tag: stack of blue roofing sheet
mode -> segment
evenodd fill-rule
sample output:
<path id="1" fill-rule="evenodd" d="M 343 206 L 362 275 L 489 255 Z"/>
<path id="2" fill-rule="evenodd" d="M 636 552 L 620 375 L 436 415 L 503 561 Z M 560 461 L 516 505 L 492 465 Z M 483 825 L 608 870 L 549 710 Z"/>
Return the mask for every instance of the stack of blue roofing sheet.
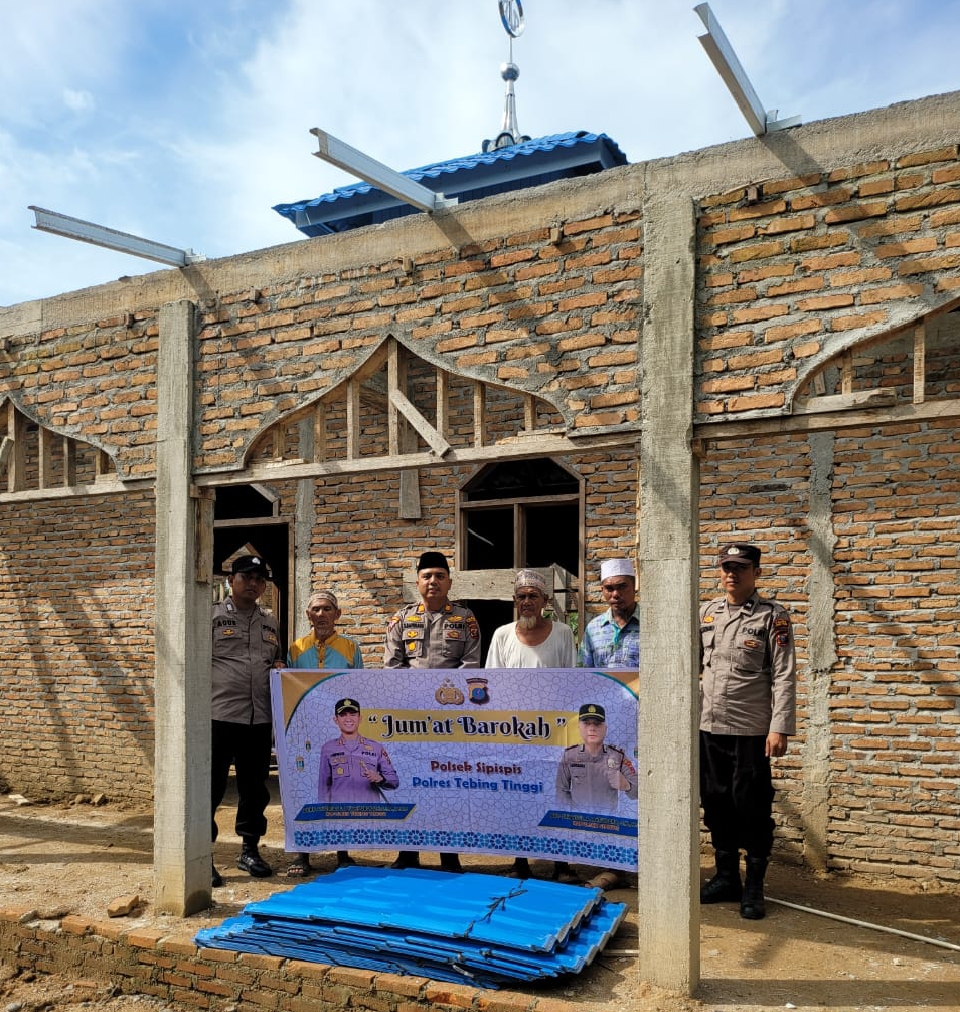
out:
<path id="1" fill-rule="evenodd" d="M 309 961 L 496 987 L 582 971 L 606 944 L 626 915 L 626 905 L 606 902 L 600 890 L 530 879 L 517 881 L 495 876 L 469 873 L 457 875 L 432 870 L 349 867 L 246 906 L 242 914 L 195 935 L 200 946 L 275 955 Z"/>

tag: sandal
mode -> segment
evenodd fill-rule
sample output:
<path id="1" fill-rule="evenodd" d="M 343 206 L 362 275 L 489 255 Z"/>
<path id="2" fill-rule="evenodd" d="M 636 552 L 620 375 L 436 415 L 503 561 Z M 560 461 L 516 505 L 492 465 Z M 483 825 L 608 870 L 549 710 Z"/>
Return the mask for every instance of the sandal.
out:
<path id="1" fill-rule="evenodd" d="M 286 877 L 297 878 L 304 877 L 311 873 L 312 869 L 309 862 L 309 856 L 306 854 L 301 854 L 289 865 L 286 871 Z"/>
<path id="2" fill-rule="evenodd" d="M 623 885 L 622 877 L 618 872 L 611 870 L 604 870 L 583 884 L 589 888 L 596 888 L 604 891 L 618 887 Z"/>

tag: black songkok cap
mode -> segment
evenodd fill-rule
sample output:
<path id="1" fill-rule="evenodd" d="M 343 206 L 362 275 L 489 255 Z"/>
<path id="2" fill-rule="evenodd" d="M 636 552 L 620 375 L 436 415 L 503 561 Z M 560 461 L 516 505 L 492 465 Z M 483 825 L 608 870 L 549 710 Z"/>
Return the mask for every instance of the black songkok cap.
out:
<path id="1" fill-rule="evenodd" d="M 449 564 L 443 553 L 435 551 L 426 551 L 421 554 L 417 563 L 416 570 L 419 573 L 422 569 L 443 568 L 449 575 Z"/>

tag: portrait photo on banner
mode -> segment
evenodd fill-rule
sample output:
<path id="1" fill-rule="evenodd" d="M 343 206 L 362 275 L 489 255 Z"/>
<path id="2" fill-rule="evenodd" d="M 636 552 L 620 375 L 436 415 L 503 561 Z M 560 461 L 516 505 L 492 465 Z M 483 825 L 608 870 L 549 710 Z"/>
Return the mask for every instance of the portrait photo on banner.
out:
<path id="1" fill-rule="evenodd" d="M 564 860 L 630 870 L 637 867 L 637 676 L 634 672 L 581 669 L 410 669 L 399 679 L 395 670 L 281 669 L 272 673 L 274 727 L 287 850 L 294 852 L 342 850 L 430 850 Z"/>

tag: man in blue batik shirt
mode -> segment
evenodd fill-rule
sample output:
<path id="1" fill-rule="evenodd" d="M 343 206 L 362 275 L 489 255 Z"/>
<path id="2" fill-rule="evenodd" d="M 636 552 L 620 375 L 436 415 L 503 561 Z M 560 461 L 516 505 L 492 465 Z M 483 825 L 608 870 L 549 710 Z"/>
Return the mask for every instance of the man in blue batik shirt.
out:
<path id="1" fill-rule="evenodd" d="M 601 566 L 601 588 L 604 600 L 610 606 L 606 612 L 590 621 L 585 631 L 579 658 L 580 666 L 601 670 L 639 670 L 640 649 L 639 638 L 639 608 L 636 602 L 636 574 L 633 562 L 628 559 L 605 560 Z"/>

